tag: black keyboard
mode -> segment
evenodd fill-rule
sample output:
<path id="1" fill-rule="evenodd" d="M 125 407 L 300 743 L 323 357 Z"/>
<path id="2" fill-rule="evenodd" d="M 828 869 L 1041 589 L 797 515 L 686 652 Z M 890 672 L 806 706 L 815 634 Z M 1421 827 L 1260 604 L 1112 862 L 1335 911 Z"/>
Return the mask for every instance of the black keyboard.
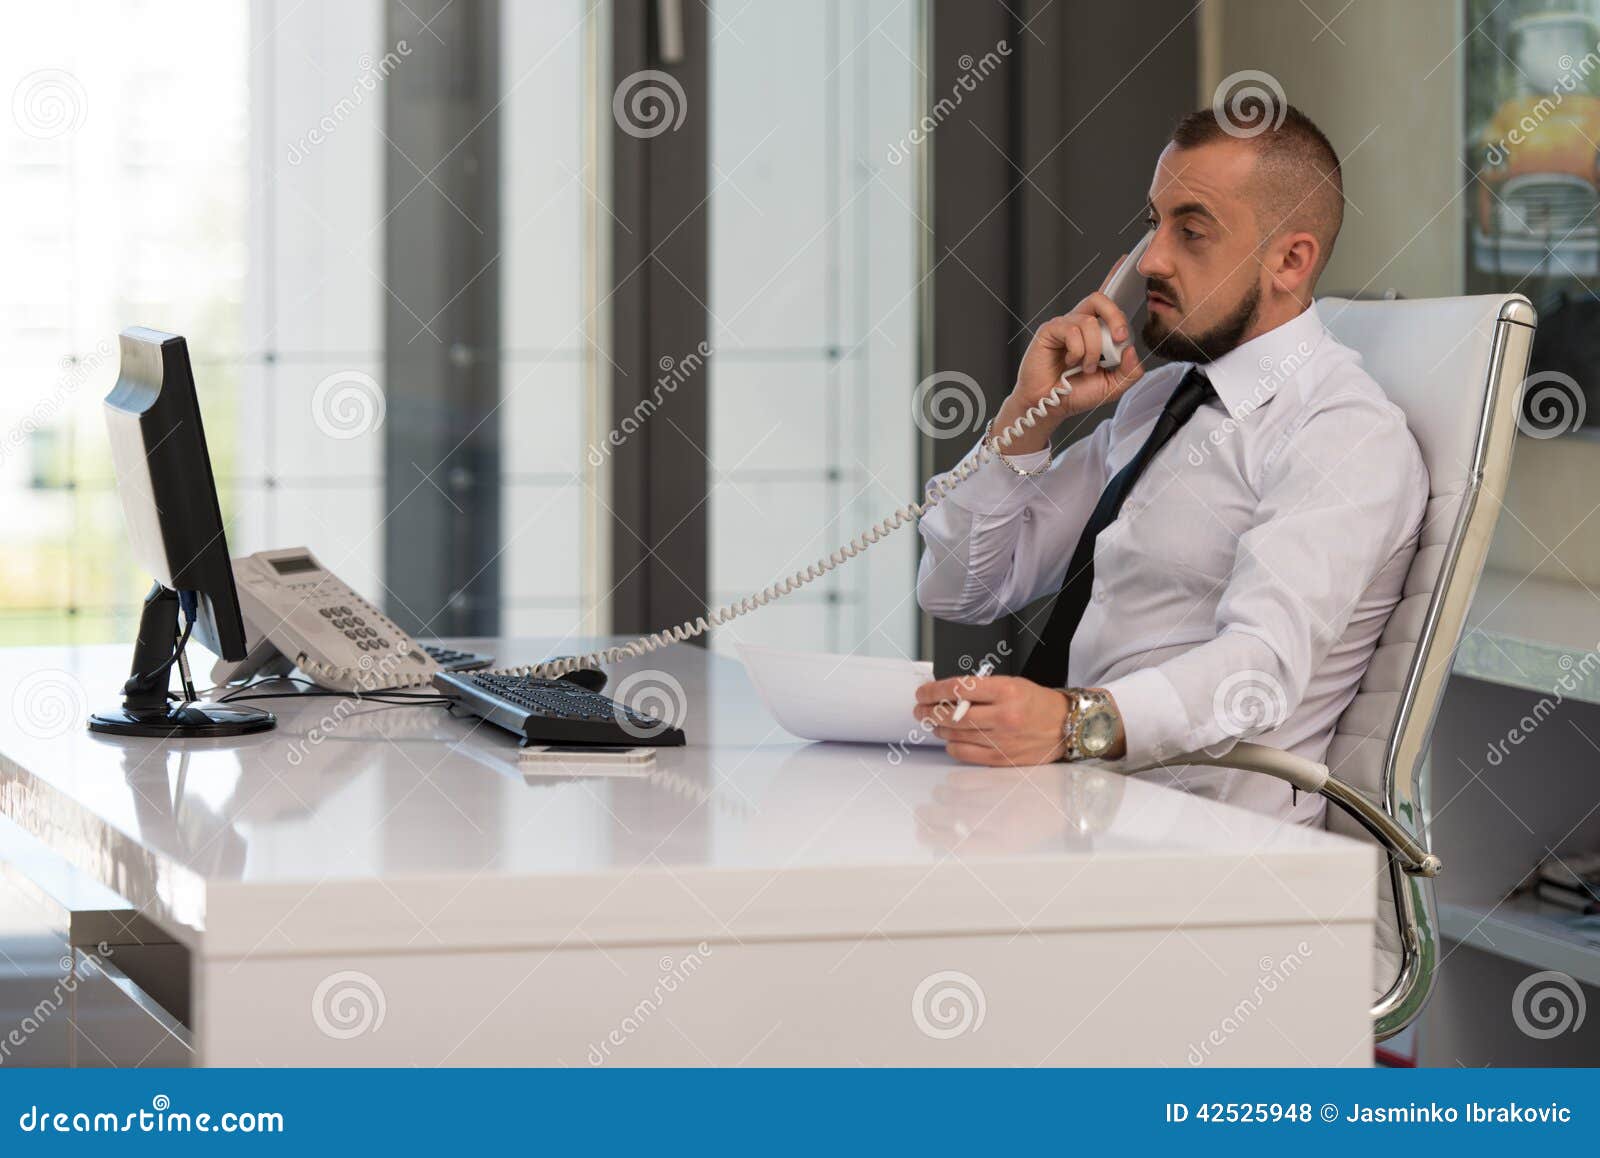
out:
<path id="1" fill-rule="evenodd" d="M 638 713 L 610 698 L 567 679 L 545 679 L 480 672 L 472 673 L 441 672 L 433 678 L 433 687 L 454 699 L 456 707 L 518 736 L 526 743 L 592 744 L 606 746 L 684 746 L 684 732 L 655 717 Z"/>
<path id="2" fill-rule="evenodd" d="M 438 663 L 443 670 L 451 672 L 467 671 L 489 667 L 493 662 L 493 656 L 463 651 L 437 644 L 420 643 L 422 650 Z"/>

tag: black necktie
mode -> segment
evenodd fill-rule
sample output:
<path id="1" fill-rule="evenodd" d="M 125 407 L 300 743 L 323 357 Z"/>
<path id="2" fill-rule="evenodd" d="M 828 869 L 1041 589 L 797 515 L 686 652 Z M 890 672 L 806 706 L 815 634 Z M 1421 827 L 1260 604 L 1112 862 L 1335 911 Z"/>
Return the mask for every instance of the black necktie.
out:
<path id="1" fill-rule="evenodd" d="M 1204 400 L 1214 392 L 1210 382 L 1198 367 L 1192 367 L 1178 384 L 1137 455 L 1108 483 L 1080 536 L 1059 593 L 1042 634 L 1021 670 L 1024 677 L 1047 687 L 1063 687 L 1068 673 L 1070 644 L 1089 601 L 1094 582 L 1093 566 L 1095 541 L 1100 532 L 1116 520 L 1123 502 L 1155 455 L 1191 417 Z"/>

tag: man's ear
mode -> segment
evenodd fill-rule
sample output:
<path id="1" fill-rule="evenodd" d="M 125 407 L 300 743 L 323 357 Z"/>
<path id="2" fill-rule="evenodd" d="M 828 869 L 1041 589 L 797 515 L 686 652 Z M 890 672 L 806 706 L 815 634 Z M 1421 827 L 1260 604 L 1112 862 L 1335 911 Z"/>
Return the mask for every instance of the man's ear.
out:
<path id="1" fill-rule="evenodd" d="M 1285 234 L 1273 244 L 1268 266 L 1273 282 L 1281 291 L 1295 297 L 1309 297 L 1313 286 L 1313 275 L 1320 257 L 1320 245 L 1315 235 L 1307 231 L 1296 231 Z"/>

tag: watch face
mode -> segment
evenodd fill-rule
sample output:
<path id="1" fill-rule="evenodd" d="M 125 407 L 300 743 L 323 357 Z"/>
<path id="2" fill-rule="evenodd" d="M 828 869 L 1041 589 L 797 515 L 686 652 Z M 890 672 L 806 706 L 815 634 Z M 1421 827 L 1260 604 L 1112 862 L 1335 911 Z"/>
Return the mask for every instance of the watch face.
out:
<path id="1" fill-rule="evenodd" d="M 1109 749 L 1115 737 L 1115 716 L 1109 711 L 1092 709 L 1081 721 L 1079 727 L 1079 744 L 1082 751 L 1088 756 L 1097 756 Z"/>

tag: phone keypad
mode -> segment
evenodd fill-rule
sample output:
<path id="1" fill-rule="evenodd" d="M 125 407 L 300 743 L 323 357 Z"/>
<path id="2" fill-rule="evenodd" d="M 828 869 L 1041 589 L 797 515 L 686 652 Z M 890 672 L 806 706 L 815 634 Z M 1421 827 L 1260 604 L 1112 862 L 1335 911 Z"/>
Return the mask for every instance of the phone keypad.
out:
<path id="1" fill-rule="evenodd" d="M 358 648 L 363 651 L 380 651 L 390 647 L 390 640 L 366 620 L 362 614 L 348 605 L 331 603 L 318 608 L 318 613 L 329 622 L 330 626 L 339 631 Z"/>

